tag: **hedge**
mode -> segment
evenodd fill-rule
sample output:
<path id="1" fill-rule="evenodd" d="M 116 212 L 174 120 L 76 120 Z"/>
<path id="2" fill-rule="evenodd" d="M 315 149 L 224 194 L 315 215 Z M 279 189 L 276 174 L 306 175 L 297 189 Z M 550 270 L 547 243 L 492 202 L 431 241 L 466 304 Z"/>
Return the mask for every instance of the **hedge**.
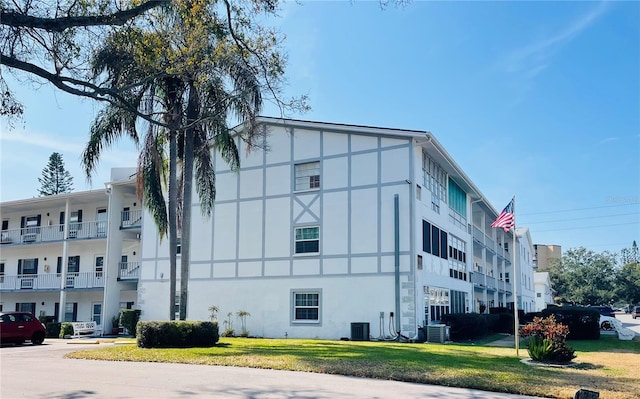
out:
<path id="1" fill-rule="evenodd" d="M 560 307 L 552 307 L 542 310 L 540 313 L 543 318 L 553 314 L 557 322 L 566 325 L 569 329 L 569 334 L 567 339 L 574 340 L 591 340 L 600 338 L 600 328 L 599 323 L 600 315 L 598 310 L 586 307 L 566 306 Z"/>
<path id="2" fill-rule="evenodd" d="M 122 309 L 120 313 L 119 325 L 127 329 L 129 334 L 133 334 L 137 331 L 136 328 L 140 315 L 141 311 L 136 309 L 137 310 L 129 309 Z"/>
<path id="3" fill-rule="evenodd" d="M 140 321 L 137 325 L 136 335 L 137 339 L 137 346 L 141 348 L 175 348 L 198 347 L 210 347 L 215 345 L 219 339 L 219 334 L 218 323 L 206 321 L 202 322 L 198 321 Z"/>
<path id="4" fill-rule="evenodd" d="M 455 314 L 447 314 L 442 316 L 442 322 L 445 322 L 450 328 L 450 339 L 454 341 L 460 341 L 479 338 L 487 335 L 489 331 L 488 324 L 488 318 L 481 314 L 473 313 L 459 313 Z"/>

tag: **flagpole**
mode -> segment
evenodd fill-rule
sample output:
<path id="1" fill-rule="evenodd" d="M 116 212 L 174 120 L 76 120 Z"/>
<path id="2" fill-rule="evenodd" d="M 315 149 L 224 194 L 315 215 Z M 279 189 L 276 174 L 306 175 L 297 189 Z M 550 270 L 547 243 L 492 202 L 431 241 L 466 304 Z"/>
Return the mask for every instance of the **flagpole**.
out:
<path id="1" fill-rule="evenodd" d="M 515 344 L 516 354 L 519 358 L 519 321 L 518 308 L 517 285 L 517 281 L 518 274 L 516 260 L 516 234 L 515 211 L 515 194 L 512 200 L 513 224 L 513 244 L 512 248 L 513 256 L 513 280 L 514 312 L 514 324 Z"/>

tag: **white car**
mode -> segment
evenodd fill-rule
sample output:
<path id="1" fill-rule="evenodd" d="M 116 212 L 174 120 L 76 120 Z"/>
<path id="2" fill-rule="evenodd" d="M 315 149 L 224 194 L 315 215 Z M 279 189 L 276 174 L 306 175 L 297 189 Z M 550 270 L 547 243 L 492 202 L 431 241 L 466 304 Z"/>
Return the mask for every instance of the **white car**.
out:
<path id="1" fill-rule="evenodd" d="M 614 320 L 618 320 L 613 317 L 605 316 L 601 315 L 599 321 L 600 328 L 601 330 L 610 331 L 614 330 Z"/>

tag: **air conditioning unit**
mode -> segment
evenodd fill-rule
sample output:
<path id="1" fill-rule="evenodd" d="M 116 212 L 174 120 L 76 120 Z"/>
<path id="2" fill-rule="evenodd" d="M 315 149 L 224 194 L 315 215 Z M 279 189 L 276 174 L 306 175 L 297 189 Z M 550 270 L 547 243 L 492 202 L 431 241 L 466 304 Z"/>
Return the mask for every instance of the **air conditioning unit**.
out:
<path id="1" fill-rule="evenodd" d="M 370 336 L 370 324 L 363 322 L 352 322 L 351 325 L 351 341 L 368 341 Z"/>
<path id="2" fill-rule="evenodd" d="M 448 339 L 447 334 L 448 326 L 442 324 L 439 325 L 428 325 L 426 328 L 427 342 L 439 343 L 443 343 Z"/>

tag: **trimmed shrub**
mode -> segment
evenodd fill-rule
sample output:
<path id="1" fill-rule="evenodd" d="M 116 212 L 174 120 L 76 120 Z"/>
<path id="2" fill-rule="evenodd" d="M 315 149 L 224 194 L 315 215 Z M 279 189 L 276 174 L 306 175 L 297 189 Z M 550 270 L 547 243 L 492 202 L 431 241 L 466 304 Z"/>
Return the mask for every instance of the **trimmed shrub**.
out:
<path id="1" fill-rule="evenodd" d="M 219 339 L 218 323 L 207 321 L 140 321 L 137 325 L 136 335 L 137 339 L 137 346 L 141 348 L 175 348 L 198 347 L 210 347 L 215 345 Z"/>
<path id="2" fill-rule="evenodd" d="M 514 334 L 514 328 L 515 322 L 513 314 L 505 313 L 501 313 L 497 315 L 498 319 L 492 331 L 499 333 L 503 333 Z"/>
<path id="3" fill-rule="evenodd" d="M 569 333 L 569 328 L 565 325 L 557 322 L 554 316 L 552 315 L 546 318 L 535 317 L 533 322 L 522 327 L 521 332 L 521 337 L 531 337 L 528 344 L 528 350 L 529 354 L 533 360 L 544 362 L 561 364 L 570 362 L 575 357 L 574 350 L 566 345 L 566 340 Z"/>
<path id="4" fill-rule="evenodd" d="M 568 339 L 577 340 L 586 340 L 599 339 L 600 335 L 600 328 L 599 323 L 600 315 L 598 311 L 594 309 L 585 307 L 564 306 L 560 307 L 549 307 L 540 312 L 543 318 L 553 315 L 557 322 L 566 325 L 569 329 Z"/>
<path id="5" fill-rule="evenodd" d="M 59 334 L 59 338 L 63 338 L 66 336 L 72 336 L 74 333 L 74 331 L 72 323 L 65 322 L 61 324 L 61 326 Z"/>
<path id="6" fill-rule="evenodd" d="M 121 310 L 119 324 L 125 328 L 126 328 L 129 334 L 135 335 L 137 330 L 136 329 L 137 324 L 139 320 L 141 310 L 125 309 Z"/>
<path id="7" fill-rule="evenodd" d="M 474 313 L 460 313 L 458 314 L 448 314 L 442 316 L 442 322 L 446 323 L 450 328 L 450 339 L 454 341 L 461 341 L 483 337 L 488 334 L 488 327 L 487 318 L 480 314 Z"/>
<path id="8" fill-rule="evenodd" d="M 46 337 L 49 338 L 55 338 L 60 337 L 61 327 L 61 323 L 53 322 L 49 322 L 48 324 L 47 322 L 45 326 L 46 330 Z"/>

